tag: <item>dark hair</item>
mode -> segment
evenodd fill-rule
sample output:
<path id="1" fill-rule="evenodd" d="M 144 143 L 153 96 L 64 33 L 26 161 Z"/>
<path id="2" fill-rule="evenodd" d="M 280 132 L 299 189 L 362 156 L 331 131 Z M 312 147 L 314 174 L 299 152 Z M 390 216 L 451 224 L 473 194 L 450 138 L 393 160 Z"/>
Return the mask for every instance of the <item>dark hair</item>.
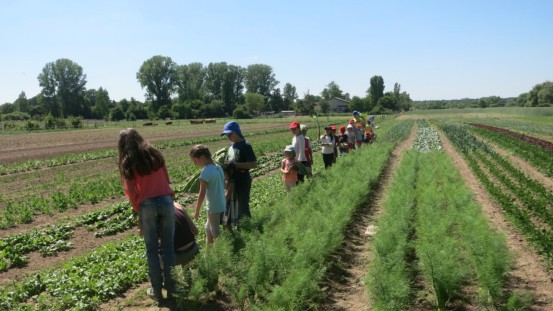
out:
<path id="1" fill-rule="evenodd" d="M 211 159 L 211 153 L 207 146 L 200 144 L 193 146 L 189 153 L 190 157 L 197 158 L 204 156 L 209 159 Z"/>
<path id="2" fill-rule="evenodd" d="M 119 135 L 118 148 L 119 157 L 118 164 L 120 175 L 126 179 L 133 179 L 136 174 L 143 176 L 147 175 L 165 165 L 165 160 L 160 150 L 155 147 L 143 139 L 136 129 L 128 128 L 129 129 L 122 130 Z"/>

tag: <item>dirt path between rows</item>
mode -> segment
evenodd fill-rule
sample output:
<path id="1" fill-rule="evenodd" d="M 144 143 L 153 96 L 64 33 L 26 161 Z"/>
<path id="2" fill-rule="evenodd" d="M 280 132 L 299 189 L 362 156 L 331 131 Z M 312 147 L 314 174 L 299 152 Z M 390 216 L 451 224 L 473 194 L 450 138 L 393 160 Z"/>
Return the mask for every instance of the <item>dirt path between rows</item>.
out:
<path id="1" fill-rule="evenodd" d="M 371 302 L 365 282 L 367 269 L 372 256 L 371 240 L 376 230 L 376 224 L 382 212 L 382 206 L 386 199 L 389 187 L 405 151 L 411 147 L 416 136 L 416 124 L 412 129 L 407 139 L 400 144 L 392 151 L 389 162 L 381 175 L 380 183 L 374 194 L 374 197 L 368 198 L 368 204 L 361 209 L 353 218 L 357 219 L 345 231 L 349 233 L 345 238 L 343 246 L 335 255 L 335 262 L 323 288 L 329 294 L 317 310 L 341 311 L 350 310 L 354 311 L 371 310 Z M 378 144 L 374 144 L 368 148 L 378 148 Z"/>
<path id="2" fill-rule="evenodd" d="M 454 164 L 461 173 L 466 185 L 473 191 L 475 199 L 482 208 L 482 211 L 489 221 L 491 226 L 506 237 L 507 246 L 513 255 L 513 266 L 509 274 L 506 289 L 508 292 L 519 293 L 519 294 L 529 292 L 533 294 L 534 298 L 534 303 L 531 310 L 548 311 L 553 310 L 553 276 L 537 253 L 528 243 L 523 236 L 516 231 L 511 223 L 506 220 L 500 207 L 493 200 L 485 189 L 480 183 L 464 159 L 455 149 L 443 133 L 439 132 L 440 137 L 445 151 L 450 155 Z"/>

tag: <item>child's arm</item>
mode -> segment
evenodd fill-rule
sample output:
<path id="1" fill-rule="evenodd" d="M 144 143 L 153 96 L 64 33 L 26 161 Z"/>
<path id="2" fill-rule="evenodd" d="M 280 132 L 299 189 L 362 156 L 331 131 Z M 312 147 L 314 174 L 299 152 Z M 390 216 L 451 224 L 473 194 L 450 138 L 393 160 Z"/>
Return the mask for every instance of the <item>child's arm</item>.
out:
<path id="1" fill-rule="evenodd" d="M 281 168 L 281 172 L 284 173 L 288 173 L 289 170 L 290 169 L 285 166 L 285 163 L 286 162 L 282 161 Z"/>
<path id="2" fill-rule="evenodd" d="M 200 179 L 200 188 L 197 201 L 196 204 L 194 219 L 197 221 L 199 218 L 199 216 L 200 210 L 204 200 L 205 200 L 205 196 L 207 187 L 207 182 L 204 180 Z"/>

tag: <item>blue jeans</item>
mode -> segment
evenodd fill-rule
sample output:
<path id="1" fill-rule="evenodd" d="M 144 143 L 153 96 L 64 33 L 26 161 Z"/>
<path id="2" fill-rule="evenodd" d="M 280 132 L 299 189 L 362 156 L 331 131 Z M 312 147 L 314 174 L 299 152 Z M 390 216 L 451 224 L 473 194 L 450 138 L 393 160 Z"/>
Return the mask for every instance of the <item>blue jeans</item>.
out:
<path id="1" fill-rule="evenodd" d="M 164 279 L 168 295 L 172 295 L 175 291 L 175 283 L 171 275 L 171 269 L 175 266 L 174 240 L 175 222 L 173 204 L 173 198 L 168 195 L 164 195 L 143 201 L 140 205 L 140 218 L 145 242 L 149 277 L 155 295 L 161 297 L 162 284 Z M 164 264 L 163 275 L 163 279 L 160 263 L 159 252 L 160 248 L 163 255 Z M 160 247 L 158 239 L 161 239 L 161 247 Z"/>

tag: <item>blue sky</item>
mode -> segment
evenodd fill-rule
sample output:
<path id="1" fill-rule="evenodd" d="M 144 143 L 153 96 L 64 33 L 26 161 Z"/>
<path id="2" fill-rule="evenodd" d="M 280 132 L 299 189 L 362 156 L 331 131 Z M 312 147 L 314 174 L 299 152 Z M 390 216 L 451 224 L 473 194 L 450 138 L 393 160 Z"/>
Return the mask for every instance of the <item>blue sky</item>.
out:
<path id="1" fill-rule="evenodd" d="M 318 94 L 333 80 L 351 96 L 365 96 L 373 75 L 383 76 L 387 92 L 397 81 L 413 100 L 475 98 L 490 96 L 513 97 L 530 90 L 534 85 L 553 79 L 553 1 L 445 1 L 347 1 L 301 1 L 225 0 L 187 1 L 94 0 L 66 1 L 27 0 L 13 1 L 4 0 L 0 14 L 0 104 L 15 101 L 23 90 L 29 99 L 40 92 L 37 77 L 47 63 L 65 57 L 80 65 L 87 76 L 87 89 L 103 87 L 108 90 L 111 99 L 135 98 L 144 101 L 144 93 L 136 79 L 136 74 L 143 62 L 155 55 L 169 56 L 178 64 L 224 62 L 245 67 L 251 64 L 261 63 L 272 66 L 281 89 L 287 82 L 295 86 L 301 98 L 305 93 Z"/>

